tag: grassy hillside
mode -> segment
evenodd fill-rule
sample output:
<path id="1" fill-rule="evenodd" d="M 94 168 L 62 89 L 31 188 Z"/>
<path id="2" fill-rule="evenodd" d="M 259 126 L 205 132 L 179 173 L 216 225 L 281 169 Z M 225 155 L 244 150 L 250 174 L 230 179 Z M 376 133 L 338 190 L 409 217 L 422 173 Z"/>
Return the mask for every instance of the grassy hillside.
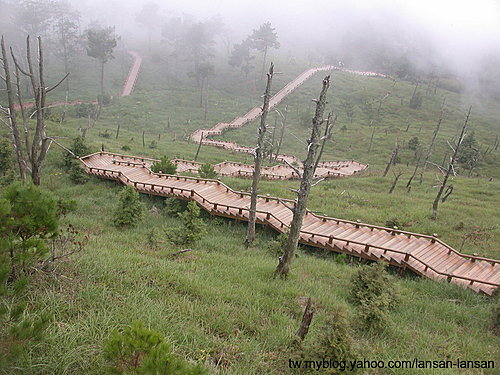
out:
<path id="1" fill-rule="evenodd" d="M 111 225 L 120 189 L 118 184 L 93 178 L 84 185 L 74 185 L 62 168 L 62 152 L 53 144 L 43 173 L 43 186 L 59 198 L 76 199 L 78 208 L 66 220 L 91 236 L 85 252 L 59 267 L 57 278 L 41 275 L 30 295 L 30 314 L 47 313 L 52 317 L 46 339 L 33 347 L 14 372 L 20 374 L 103 374 L 103 343 L 112 330 L 139 319 L 168 338 L 178 356 L 203 363 L 215 374 L 278 374 L 299 373 L 288 369 L 288 358 L 299 358 L 291 343 L 303 313 L 301 297 L 314 297 L 317 309 L 306 344 L 318 342 L 326 319 L 339 308 L 346 310 L 355 334 L 355 348 L 360 358 L 375 360 L 449 359 L 490 360 L 498 358 L 499 339 L 491 330 L 495 300 L 452 285 L 394 273 L 393 286 L 401 298 L 390 313 L 387 328 L 375 334 L 363 330 L 356 319 L 356 309 L 348 300 L 352 276 L 361 265 L 355 260 L 338 258 L 313 249 L 302 248 L 287 281 L 272 278 L 278 255 L 268 248 L 276 234 L 260 227 L 255 247 L 248 249 L 243 246 L 246 225 L 205 217 L 209 234 L 182 256 L 169 256 L 180 248 L 166 244 L 158 250 L 149 249 L 147 241 L 149 231 L 179 224 L 179 218 L 149 211 L 140 226 L 124 231 Z M 416 135 L 424 147 L 428 145 L 444 95 L 447 99 L 447 113 L 432 160 L 440 163 L 448 147 L 445 140 L 453 138 L 469 104 L 473 104 L 472 127 L 480 144 L 491 145 L 499 128 L 499 103 L 480 103 L 443 90 L 425 97 L 422 110 L 407 108 L 413 87 L 405 83 L 334 72 L 329 107 L 340 113 L 333 141 L 327 147 L 324 160 L 355 159 L 371 165 L 362 176 L 323 182 L 312 189 L 309 208 L 332 216 L 382 225 L 397 225 L 405 230 L 439 234 L 443 240 L 460 250 L 465 235 L 475 228 L 491 228 L 478 241 L 465 240 L 463 252 L 499 258 L 500 238 L 498 213 L 500 187 L 497 150 L 482 162 L 472 178 L 454 177 L 455 192 L 440 207 L 438 221 L 428 218 L 440 172 L 427 170 L 422 183 L 415 182 L 410 194 L 403 188 L 413 166 L 413 152 L 407 149 L 406 142 Z M 134 95 L 116 99 L 104 109 L 100 120 L 87 133 L 87 142 L 93 149 L 156 157 L 163 155 L 193 159 L 197 146 L 184 141 L 185 136 L 199 128 L 230 120 L 261 102 L 262 85 L 256 72 L 246 78 L 220 61 L 210 84 L 210 105 L 205 125 L 203 108 L 199 107 L 199 90 L 188 76 L 189 66 L 161 56 L 146 56 Z M 318 95 L 322 75 L 316 75 L 279 106 L 289 105 L 289 123 L 282 152 L 305 155 L 300 139 L 306 139 L 309 129 L 300 121 L 312 112 L 311 99 Z M 63 124 L 48 122 L 48 134 L 66 137 L 61 140 L 67 147 L 88 121 L 71 113 Z M 402 145 L 401 160 L 394 168 L 406 171 L 393 195 L 386 194 L 393 176 L 380 177 L 397 138 Z M 199 160 L 212 163 L 228 160 L 252 162 L 248 156 L 203 146 Z M 276 76 L 275 92 L 307 67 L 303 64 L 290 65 L 276 58 L 277 70 L 284 73 Z M 297 182 L 261 182 L 261 192 L 291 198 Z M 257 123 L 227 133 L 222 137 L 247 145 L 253 145 Z M 393 92 L 382 104 L 379 116 L 364 113 L 365 101 L 374 100 L 373 108 L 388 91 Z M 352 125 L 341 108 L 341 98 L 349 96 L 356 107 Z M 250 180 L 227 178 L 222 180 L 234 189 L 249 190 Z M 115 77 L 114 92 L 120 92 L 119 78 L 126 69 L 114 67 L 109 77 Z M 379 374 L 422 374 L 421 370 L 379 370 Z M 81 80 L 83 98 L 88 98 L 97 86 Z M 145 206 L 161 208 L 164 200 L 143 196 Z M 376 129 L 372 151 L 367 152 L 372 120 Z M 452 370 L 434 370 L 433 374 L 456 373 Z M 82 73 L 91 71 L 91 65 L 82 63 Z M 464 369 L 463 374 L 489 373 Z M 148 147 L 154 139 L 158 147 Z M 114 137 L 120 123 L 119 138 Z M 372 369 L 360 373 L 373 374 Z"/>

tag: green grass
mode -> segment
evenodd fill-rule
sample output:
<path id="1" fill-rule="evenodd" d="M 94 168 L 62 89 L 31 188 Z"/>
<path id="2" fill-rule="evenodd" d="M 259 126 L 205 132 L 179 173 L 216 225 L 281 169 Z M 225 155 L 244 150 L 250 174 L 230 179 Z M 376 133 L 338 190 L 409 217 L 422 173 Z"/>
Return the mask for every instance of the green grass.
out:
<path id="1" fill-rule="evenodd" d="M 395 277 L 394 286 L 399 292 L 400 302 L 390 314 L 387 328 L 378 334 L 363 332 L 355 320 L 355 308 L 347 302 L 351 278 L 359 263 L 338 264 L 331 254 L 302 248 L 287 281 L 273 279 L 272 274 L 277 264 L 276 256 L 265 248 L 275 234 L 259 226 L 256 247 L 248 249 L 242 245 L 247 226 L 220 219 L 207 219 L 209 235 L 192 247 L 192 251 L 174 258 L 168 255 L 180 248 L 166 246 L 156 252 L 147 248 L 147 234 L 153 228 L 178 225 L 178 218 L 148 214 L 136 229 L 120 230 L 112 226 L 112 215 L 117 204 L 120 187 L 117 183 L 92 178 L 86 185 L 73 185 L 61 168 L 61 151 L 52 145 L 43 174 L 43 186 L 60 198 L 77 199 L 78 209 L 66 219 L 91 237 L 85 252 L 60 267 L 58 278 L 40 277 L 30 296 L 30 313 L 47 312 L 52 318 L 46 339 L 32 348 L 12 374 L 102 374 L 104 363 L 102 353 L 103 343 L 113 329 L 140 320 L 167 337 L 177 354 L 190 360 L 205 363 L 214 374 L 288 374 L 287 359 L 294 355 L 291 343 L 302 316 L 300 297 L 311 296 L 319 303 L 307 341 L 315 342 L 327 317 L 338 305 L 346 306 L 355 332 L 355 345 L 360 357 L 375 360 L 404 359 L 497 359 L 500 341 L 491 331 L 492 311 L 497 301 L 457 286 L 410 276 Z M 429 216 L 438 175 L 433 169 L 426 173 L 422 184 L 414 183 L 411 193 L 406 193 L 404 185 L 412 167 L 412 152 L 402 147 L 400 168 L 406 171 L 393 195 L 387 194 L 392 177 L 382 178 L 381 174 L 397 137 L 401 144 L 416 135 L 424 146 L 430 140 L 443 95 L 447 96 L 449 111 L 432 161 L 440 162 L 447 147 L 446 140 L 455 134 L 469 102 L 474 103 L 471 125 L 480 143 L 492 142 L 491 134 L 498 130 L 498 106 L 485 102 L 480 106 L 471 99 L 440 90 L 437 96 L 425 96 L 423 110 L 415 111 L 400 103 L 400 97 L 408 102 L 413 87 L 399 81 L 394 89 L 391 81 L 334 73 L 329 106 L 338 110 L 341 96 L 350 94 L 356 103 L 383 96 L 390 89 L 394 93 L 383 103 L 371 154 L 366 152 L 371 131 L 370 120 L 358 104 L 352 126 L 341 111 L 333 141 L 326 149 L 325 159 L 354 159 L 370 164 L 370 169 L 361 176 L 323 182 L 312 189 L 309 204 L 310 209 L 336 217 L 383 225 L 395 218 L 405 230 L 427 233 L 438 233 L 443 240 L 459 250 L 464 235 L 471 226 L 489 227 L 497 225 L 480 243 L 466 242 L 463 251 L 497 258 L 500 241 L 498 213 L 499 197 L 498 151 L 483 161 L 474 178 L 454 177 L 455 192 L 440 208 L 438 220 L 432 221 Z M 88 142 L 95 152 L 103 146 L 108 151 L 156 157 L 163 155 L 193 159 L 197 146 L 182 140 L 184 136 L 205 125 L 197 87 L 187 76 L 188 67 L 181 62 L 175 63 L 166 59 L 156 62 L 146 55 L 135 94 L 126 98 L 118 98 L 104 110 L 101 118 L 87 134 Z M 246 80 L 219 61 L 211 87 L 207 128 L 221 121 L 228 121 L 259 104 L 263 88 L 255 73 Z M 286 99 L 290 109 L 289 130 L 300 139 L 306 139 L 308 129 L 299 122 L 300 114 L 313 111 L 309 101 L 319 93 L 321 77 L 320 73 Z M 88 122 L 70 115 L 62 125 L 49 122 L 48 134 L 69 137 L 61 140 L 67 146 Z M 199 161 L 214 163 L 227 160 L 252 162 L 248 156 L 203 146 Z M 263 181 L 260 186 L 261 192 L 291 198 L 298 183 Z M 276 76 L 275 91 L 305 69 L 305 64 L 288 65 L 276 58 L 277 69 L 285 73 Z M 222 138 L 253 146 L 256 129 L 255 123 L 227 133 Z M 288 133 L 282 151 L 302 157 L 306 154 L 299 141 Z M 98 84 L 80 80 L 81 96 L 75 93 L 75 98 L 91 98 Z M 236 189 L 249 190 L 250 180 L 224 177 L 223 182 Z M 109 66 L 109 78 L 116 77 L 115 92 L 120 92 L 119 78 L 123 72 L 116 65 L 118 58 Z M 143 197 L 145 205 L 161 207 L 163 199 Z M 388 371 L 382 374 L 422 374 L 414 370 Z M 82 63 L 81 75 L 91 70 L 91 62 Z M 435 370 L 432 374 L 452 374 L 453 370 Z M 147 148 L 153 139 L 158 141 L 158 149 Z M 110 138 L 99 137 L 106 129 L 111 134 Z M 119 122 L 121 126 L 119 139 L 114 136 Z M 142 146 L 142 131 L 146 136 L 146 147 Z M 339 130 L 344 123 L 348 129 L 344 134 Z M 459 372 L 465 374 L 481 373 L 470 370 Z M 407 121 L 411 122 L 410 131 L 405 132 Z M 120 151 L 127 144 L 131 151 Z M 166 129 L 168 118 L 172 127 Z"/>

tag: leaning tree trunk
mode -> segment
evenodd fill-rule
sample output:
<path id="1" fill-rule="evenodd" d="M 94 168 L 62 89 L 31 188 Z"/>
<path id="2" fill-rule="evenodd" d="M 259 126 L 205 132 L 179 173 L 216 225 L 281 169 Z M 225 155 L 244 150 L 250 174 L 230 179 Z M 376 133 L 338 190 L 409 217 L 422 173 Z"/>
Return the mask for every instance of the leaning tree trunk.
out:
<path id="1" fill-rule="evenodd" d="M 450 174 L 453 170 L 456 157 L 461 144 L 464 138 L 465 133 L 470 115 L 472 106 L 471 108 L 470 106 L 456 146 L 452 156 L 446 173 L 437 195 L 433 203 L 432 214 L 432 219 L 436 219 L 438 210 L 439 201 L 446 187 L 447 182 Z"/>
<path id="2" fill-rule="evenodd" d="M 293 216 L 287 241 L 284 250 L 284 254 L 280 259 L 275 274 L 283 277 L 287 277 L 296 251 L 308 199 L 312 183 L 312 179 L 315 173 L 316 157 L 317 151 L 320 145 L 321 137 L 320 131 L 322 123 L 324 122 L 323 117 L 324 111 L 326 104 L 326 94 L 329 87 L 329 76 L 324 78 L 322 90 L 319 98 L 316 102 L 316 108 L 315 115 L 312 121 L 312 128 L 311 137 L 309 141 L 307 157 L 303 164 L 303 171 L 301 181 L 300 188 L 297 194 L 297 198 L 295 206 L 293 209 Z"/>
<path id="3" fill-rule="evenodd" d="M 263 61 L 261 73 L 261 79 L 262 79 L 264 74 L 266 62 L 267 54 L 267 45 L 264 50 Z"/>
<path id="4" fill-rule="evenodd" d="M 17 162 L 21 179 L 25 181 L 26 175 L 26 160 L 24 156 L 21 138 L 20 135 L 17 120 L 15 109 L 15 104 L 14 93 L 10 71 L 8 58 L 6 50 L 3 35 L 1 38 L 1 45 L 2 61 L 5 77 L 3 77 L 6 85 L 8 104 L 8 118 L 9 122 L 8 124 L 11 135 L 13 145 L 15 150 Z"/>
<path id="5" fill-rule="evenodd" d="M 264 137 L 266 130 L 266 120 L 269 109 L 271 86 L 273 75 L 274 66 L 272 62 L 269 70 L 264 98 L 264 103 L 262 108 L 261 121 L 258 131 L 257 144 L 255 151 L 254 158 L 255 163 L 254 168 L 251 195 L 251 200 L 249 212 L 249 217 L 246 241 L 247 246 L 254 241 L 255 235 L 256 214 L 258 190 L 258 184 L 260 180 L 261 170 L 261 166 L 263 159 L 263 151 Z"/>

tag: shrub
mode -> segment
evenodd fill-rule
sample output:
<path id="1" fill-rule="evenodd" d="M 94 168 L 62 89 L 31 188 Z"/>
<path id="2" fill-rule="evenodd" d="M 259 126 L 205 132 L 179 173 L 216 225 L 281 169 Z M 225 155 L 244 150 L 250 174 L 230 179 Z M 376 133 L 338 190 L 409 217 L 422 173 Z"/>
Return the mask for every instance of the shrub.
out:
<path id="1" fill-rule="evenodd" d="M 97 100 L 99 104 L 103 105 L 107 105 L 111 103 L 112 102 L 112 98 L 110 94 L 106 94 L 102 95 L 98 95 Z"/>
<path id="2" fill-rule="evenodd" d="M 131 147 L 127 145 L 123 145 L 121 148 L 121 150 L 126 151 L 130 151 L 131 149 Z"/>
<path id="3" fill-rule="evenodd" d="M 14 178 L 14 172 L 13 168 L 14 164 L 14 159 L 13 148 L 8 140 L 4 138 L 0 138 L 0 185 L 4 185 L 8 184 L 12 182 Z"/>
<path id="4" fill-rule="evenodd" d="M 155 161 L 151 166 L 151 170 L 155 173 L 169 174 L 173 174 L 172 175 L 176 173 L 176 165 L 169 160 L 166 156 L 163 156 L 159 161 Z"/>
<path id="5" fill-rule="evenodd" d="M 199 168 L 198 174 L 199 173 L 200 178 L 214 179 L 217 177 L 217 173 L 214 168 L 212 164 L 208 163 L 204 164 Z"/>
<path id="6" fill-rule="evenodd" d="M 373 263 L 372 265 L 363 267 L 354 275 L 351 281 L 352 285 L 350 296 L 352 302 L 358 306 L 358 313 L 360 320 L 366 328 L 378 330 L 382 329 L 386 323 L 387 313 L 397 300 L 394 290 L 394 283 L 386 270 L 386 265 L 382 263 Z"/>
<path id="7" fill-rule="evenodd" d="M 80 162 L 75 159 L 73 159 L 71 165 L 69 169 L 69 176 L 72 182 L 76 184 L 84 184 L 88 181 L 89 177 L 85 172 L 82 167 L 81 168 Z"/>
<path id="8" fill-rule="evenodd" d="M 125 186 L 120 194 L 119 205 L 115 213 L 114 224 L 119 227 L 127 226 L 131 227 L 137 225 L 140 220 L 142 219 L 144 210 L 143 204 L 140 201 L 138 192 L 131 186 Z"/>
<path id="9" fill-rule="evenodd" d="M 408 148 L 411 150 L 416 151 L 420 146 L 419 138 L 415 136 L 416 137 L 411 138 L 408 142 Z"/>
<path id="10" fill-rule="evenodd" d="M 58 232 L 59 218 L 57 203 L 50 194 L 40 188 L 33 185 L 24 185 L 19 182 L 10 186 L 5 193 L 3 206 L 4 218 L 0 224 L 0 233 L 5 241 L 5 246 L 0 257 L 9 257 L 11 279 L 28 272 L 28 270 L 48 252 L 46 241 L 56 236 Z"/>
<path id="11" fill-rule="evenodd" d="M 147 244 L 149 248 L 153 250 L 157 250 L 161 248 L 164 244 L 163 235 L 162 231 L 155 227 L 148 232 L 147 237 Z"/>
<path id="12" fill-rule="evenodd" d="M 56 202 L 51 195 L 40 188 L 33 185 L 17 183 L 8 187 L 3 198 L 0 198 L 0 372 L 10 373 L 11 367 L 20 356 L 24 355 L 27 348 L 32 342 L 41 339 L 49 320 L 45 315 L 35 316 L 26 313 L 28 305 L 24 295 L 28 285 L 33 266 L 38 266 L 48 252 L 48 241 L 58 236 L 59 218 L 72 208 L 68 202 Z"/>
<path id="13" fill-rule="evenodd" d="M 174 356 L 169 345 L 164 341 L 163 337 L 155 331 L 146 328 L 142 322 L 135 322 L 130 326 L 125 328 L 122 332 L 114 331 L 105 344 L 104 349 L 104 356 L 110 364 L 110 372 L 117 374 L 167 375 L 201 375 L 208 374 L 204 368 L 199 365 L 193 366 L 182 360 Z"/>
<path id="14" fill-rule="evenodd" d="M 85 141 L 85 139 L 81 136 L 77 136 L 79 137 L 74 138 L 71 146 L 70 147 L 71 150 L 76 156 L 81 157 L 88 155 L 91 152 Z M 64 165 L 67 169 L 71 169 L 74 165 L 75 158 L 72 154 L 68 152 L 64 152 Z"/>
<path id="15" fill-rule="evenodd" d="M 187 206 L 187 202 L 183 200 L 174 198 L 168 198 L 165 200 L 165 204 L 164 211 L 169 215 L 177 215 L 185 210 Z"/>
<path id="16" fill-rule="evenodd" d="M 156 140 L 152 140 L 149 146 L 150 149 L 156 149 L 158 146 L 158 144 Z"/>
<path id="17" fill-rule="evenodd" d="M 75 106 L 75 112 L 77 117 L 82 118 L 87 118 L 95 113 L 95 105 L 88 103 L 82 103 Z"/>
<path id="18" fill-rule="evenodd" d="M 415 109 L 419 109 L 422 105 L 423 101 L 423 97 L 421 93 L 420 92 L 416 92 L 412 97 L 410 100 L 409 104 L 410 108 Z"/>
<path id="19" fill-rule="evenodd" d="M 268 252 L 272 255 L 276 257 L 283 255 L 283 250 L 288 238 L 288 234 L 286 233 L 280 233 L 275 239 L 271 240 L 266 244 L 266 248 Z"/>
<path id="20" fill-rule="evenodd" d="M 183 225 L 181 228 L 171 228 L 166 231 L 169 240 L 175 244 L 182 245 L 192 244 L 202 238 L 206 233 L 206 225 L 200 217 L 200 209 L 194 200 L 187 204 L 187 209 L 183 212 L 177 214 L 182 219 Z"/>
<path id="21" fill-rule="evenodd" d="M 335 361 L 338 363 L 347 363 L 347 367 L 350 361 L 355 361 L 357 358 L 352 332 L 347 317 L 347 312 L 344 306 L 339 306 L 333 311 L 327 319 L 325 324 L 322 328 L 319 340 L 314 343 L 307 345 L 302 351 L 301 355 L 305 360 L 318 359 L 325 359 L 329 361 Z M 332 368 L 322 369 L 322 373 L 329 374 L 340 374 L 347 370 L 339 366 L 339 368 Z"/>
<path id="22" fill-rule="evenodd" d="M 107 129 L 103 132 L 99 133 L 99 136 L 105 138 L 109 139 L 111 136 L 111 134 Z"/>

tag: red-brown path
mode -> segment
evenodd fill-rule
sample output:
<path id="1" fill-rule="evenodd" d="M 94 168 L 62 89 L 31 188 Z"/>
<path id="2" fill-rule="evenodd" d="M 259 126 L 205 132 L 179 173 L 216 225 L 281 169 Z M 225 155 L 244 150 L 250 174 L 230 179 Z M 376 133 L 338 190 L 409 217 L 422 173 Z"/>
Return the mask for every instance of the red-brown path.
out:
<path id="1" fill-rule="evenodd" d="M 134 51 L 127 51 L 134 59 L 134 60 L 125 81 L 123 89 L 120 96 L 128 96 L 132 93 L 135 86 L 142 62 L 142 57 Z M 56 107 L 66 105 L 72 106 L 82 104 L 97 104 L 97 101 L 86 101 L 76 100 L 68 102 L 64 101 L 57 101 L 47 104 L 48 108 Z M 23 103 L 25 109 L 29 109 L 34 107 L 34 101 Z M 18 104 L 14 106 L 16 110 L 20 110 L 20 106 Z"/>
<path id="2" fill-rule="evenodd" d="M 418 274 L 433 279 L 454 283 L 481 293 L 491 295 L 500 284 L 500 261 L 462 254 L 435 237 L 323 216 L 307 211 L 301 231 L 300 242 L 312 246 L 371 260 L 383 260 L 395 266 L 411 269 Z M 194 201 L 211 214 L 241 220 L 247 220 L 250 202 L 249 193 L 239 192 L 233 190 L 219 181 L 190 177 L 155 174 L 147 166 L 153 161 L 151 159 L 100 152 L 81 158 L 84 168 L 87 173 L 103 178 L 119 181 L 124 184 L 134 186 L 139 192 L 148 194 Z M 293 201 L 266 196 L 260 196 L 257 205 L 257 219 L 259 223 L 267 225 L 282 233 L 287 231 L 291 222 Z"/>

